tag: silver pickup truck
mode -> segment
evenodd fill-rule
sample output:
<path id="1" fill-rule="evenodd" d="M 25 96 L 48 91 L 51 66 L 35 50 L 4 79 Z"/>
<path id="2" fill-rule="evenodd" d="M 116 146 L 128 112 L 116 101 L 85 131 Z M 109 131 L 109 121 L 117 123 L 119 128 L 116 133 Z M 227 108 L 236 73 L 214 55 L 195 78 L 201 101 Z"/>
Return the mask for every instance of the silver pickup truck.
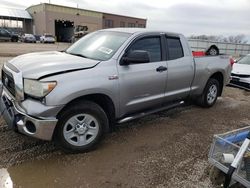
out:
<path id="1" fill-rule="evenodd" d="M 45 140 L 53 140 L 66 151 L 73 152 L 92 150 L 101 139 L 103 135 L 116 125 L 125 122 L 162 110 L 168 109 L 182 104 L 186 100 L 192 100 L 204 107 L 212 107 L 222 92 L 223 88 L 229 81 L 231 67 L 229 57 L 219 56 L 194 58 L 186 40 L 183 35 L 161 31 L 153 31 L 145 29 L 117 28 L 93 32 L 83 37 L 66 50 L 62 52 L 55 51 L 25 54 L 12 59 L 4 64 L 2 71 L 2 77 L 0 109 L 7 124 L 16 131 L 26 135 Z"/>

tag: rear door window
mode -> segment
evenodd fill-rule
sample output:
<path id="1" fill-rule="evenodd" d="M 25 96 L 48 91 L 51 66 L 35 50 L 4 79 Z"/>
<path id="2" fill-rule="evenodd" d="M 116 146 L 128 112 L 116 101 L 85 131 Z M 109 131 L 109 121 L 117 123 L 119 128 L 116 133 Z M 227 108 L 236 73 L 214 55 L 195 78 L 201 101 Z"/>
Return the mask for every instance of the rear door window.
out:
<path id="1" fill-rule="evenodd" d="M 180 39 L 181 38 L 175 37 L 168 37 L 166 38 L 167 40 L 167 46 L 168 52 L 167 56 L 168 58 L 166 59 L 171 60 L 172 60 L 184 57 L 184 55 L 182 45 Z"/>

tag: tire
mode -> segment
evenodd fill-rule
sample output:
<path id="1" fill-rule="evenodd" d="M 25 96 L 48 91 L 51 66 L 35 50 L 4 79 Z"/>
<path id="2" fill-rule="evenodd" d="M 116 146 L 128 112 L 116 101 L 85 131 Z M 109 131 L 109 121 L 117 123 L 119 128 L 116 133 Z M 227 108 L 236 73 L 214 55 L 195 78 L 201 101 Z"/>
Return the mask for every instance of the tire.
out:
<path id="1" fill-rule="evenodd" d="M 65 152 L 70 153 L 75 153 L 86 152 L 95 149 L 97 145 L 103 137 L 105 132 L 107 132 L 109 125 L 107 115 L 101 107 L 95 103 L 90 101 L 78 101 L 78 103 L 73 103 L 64 111 L 59 115 L 59 120 L 56 127 L 55 132 L 55 136 L 54 138 L 57 145 L 62 148 Z"/>
<path id="2" fill-rule="evenodd" d="M 211 47 L 208 51 L 208 55 L 214 56 L 219 55 L 219 50 L 217 48 L 213 47 Z"/>
<path id="3" fill-rule="evenodd" d="M 200 95 L 196 101 L 196 103 L 200 106 L 208 108 L 213 106 L 216 103 L 217 99 L 220 89 L 219 83 L 216 79 L 210 78 L 207 83 L 203 92 L 201 96 Z"/>

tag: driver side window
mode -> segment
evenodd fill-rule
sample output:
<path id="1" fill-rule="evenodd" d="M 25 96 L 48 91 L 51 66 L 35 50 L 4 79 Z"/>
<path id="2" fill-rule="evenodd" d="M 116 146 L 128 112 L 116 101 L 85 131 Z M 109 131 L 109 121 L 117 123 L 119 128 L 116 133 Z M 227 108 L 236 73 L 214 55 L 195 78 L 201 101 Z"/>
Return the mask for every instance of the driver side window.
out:
<path id="1" fill-rule="evenodd" d="M 128 52 L 128 53 L 132 51 L 137 50 L 147 51 L 149 55 L 150 59 L 150 62 L 157 62 L 162 61 L 161 48 L 161 42 L 160 37 L 148 37 L 137 40 L 135 43 L 133 43 Z"/>

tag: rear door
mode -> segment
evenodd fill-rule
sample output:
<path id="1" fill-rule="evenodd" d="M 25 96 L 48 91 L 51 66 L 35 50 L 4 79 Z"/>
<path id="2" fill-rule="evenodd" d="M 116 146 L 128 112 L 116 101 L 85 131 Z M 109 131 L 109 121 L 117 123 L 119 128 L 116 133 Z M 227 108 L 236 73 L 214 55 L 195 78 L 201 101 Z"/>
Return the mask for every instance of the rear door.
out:
<path id="1" fill-rule="evenodd" d="M 148 52 L 150 57 L 150 62 L 146 63 L 142 63 L 125 65 L 118 65 L 119 78 L 120 90 L 120 110 L 121 116 L 149 108 L 155 106 L 162 104 L 165 90 L 167 75 L 166 61 L 164 61 L 165 55 L 163 52 L 163 48 L 166 48 L 163 46 L 164 38 L 159 34 L 153 34 L 151 35 L 146 35 L 136 38 L 129 46 L 125 51 L 125 53 L 135 50 L 143 50 Z M 165 67 L 165 71 L 159 71 L 158 67 Z"/>
<path id="2" fill-rule="evenodd" d="M 168 71 L 167 86 L 166 88 L 164 101 L 167 102 L 172 101 L 177 99 L 181 99 L 186 97 L 189 95 L 190 91 L 191 84 L 194 76 L 194 66 L 193 57 L 188 54 L 183 47 L 182 43 L 183 38 L 182 40 L 179 36 L 169 36 L 165 36 L 166 41 L 167 55 L 167 63 Z"/>

